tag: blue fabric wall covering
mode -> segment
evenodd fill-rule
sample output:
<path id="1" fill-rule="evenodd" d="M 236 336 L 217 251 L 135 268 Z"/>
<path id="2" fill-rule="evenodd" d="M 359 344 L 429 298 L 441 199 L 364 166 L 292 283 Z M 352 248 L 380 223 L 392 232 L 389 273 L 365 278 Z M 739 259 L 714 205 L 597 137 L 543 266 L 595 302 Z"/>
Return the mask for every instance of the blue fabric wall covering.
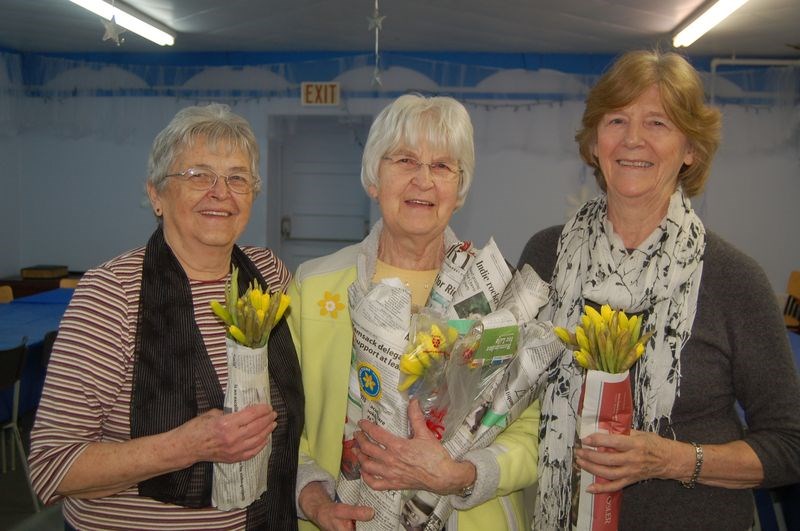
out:
<path id="1" fill-rule="evenodd" d="M 373 85 L 374 54 L 364 52 L 218 53 L 100 54 L 53 54 L 0 52 L 0 59 L 6 72 L 6 84 L 21 90 L 29 97 L 64 98 L 79 96 L 110 97 L 140 96 L 257 98 L 298 97 L 300 83 L 304 81 L 335 81 L 347 78 L 348 83 L 342 82 L 342 95 L 346 98 L 391 98 L 410 90 L 451 95 L 465 100 L 552 101 L 582 100 L 586 90 L 615 57 L 609 55 L 385 52 L 381 52 L 381 86 Z M 722 102 L 764 105 L 786 93 L 788 84 L 790 97 L 798 99 L 798 69 L 743 66 L 725 66 L 719 68 L 716 78 L 715 97 Z M 552 86 L 543 89 L 530 75 L 503 87 L 494 84 L 491 90 L 481 89 L 481 85 L 501 73 L 510 71 L 530 74 L 557 72 L 570 76 L 584 88 L 578 91 L 554 91 Z M 208 70 L 222 68 L 242 78 L 239 86 L 205 87 L 190 83 L 193 78 Z M 246 71 L 252 73 L 259 71 L 284 80 L 279 86 L 260 85 L 249 76 L 240 75 Z M 70 87 L 57 80 L 72 69 L 104 74 L 96 76 L 82 76 Z M 109 80 L 108 69 L 131 74 L 132 83 L 122 83 L 118 77 Z M 708 72 L 711 57 L 690 58 L 699 70 Z M 410 72 L 423 76 L 426 83 L 414 85 Z M 360 82 L 353 83 L 352 71 L 361 71 Z M 0 90 L 4 87 L 0 72 Z"/>

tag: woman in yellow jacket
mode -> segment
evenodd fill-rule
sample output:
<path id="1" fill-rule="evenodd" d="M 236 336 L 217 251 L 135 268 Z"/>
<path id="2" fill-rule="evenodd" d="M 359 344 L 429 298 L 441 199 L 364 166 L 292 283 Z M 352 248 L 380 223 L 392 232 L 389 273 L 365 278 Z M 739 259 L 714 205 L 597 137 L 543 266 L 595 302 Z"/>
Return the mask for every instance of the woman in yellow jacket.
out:
<path id="1" fill-rule="evenodd" d="M 300 446 L 300 460 L 296 490 L 301 529 L 353 529 L 355 521 L 366 521 L 374 517 L 373 508 L 338 503 L 335 498 L 335 483 L 340 471 L 352 352 L 352 331 L 348 303 L 348 289 L 358 276 L 377 282 L 384 278 L 400 278 L 411 293 L 412 305 L 423 306 L 444 258 L 445 249 L 459 240 L 447 225 L 454 211 L 463 203 L 470 186 L 474 168 L 473 130 L 467 110 L 452 98 L 403 95 L 382 111 L 372 125 L 363 155 L 362 184 L 369 195 L 378 202 L 382 216 L 365 241 L 300 266 L 289 289 L 292 302 L 289 318 L 300 361 L 306 395 L 305 427 Z M 366 443 L 361 446 L 361 480 L 376 490 L 424 490 L 450 496 L 455 511 L 446 523 L 447 531 L 527 528 L 522 490 L 536 481 L 538 405 L 534 404 L 496 439 L 490 447 L 468 453 L 462 460 L 454 460 L 426 429 L 418 406 L 413 402 L 408 411 L 414 436 L 408 439 L 397 437 L 371 423 L 360 423 L 360 429 L 383 446 Z"/>

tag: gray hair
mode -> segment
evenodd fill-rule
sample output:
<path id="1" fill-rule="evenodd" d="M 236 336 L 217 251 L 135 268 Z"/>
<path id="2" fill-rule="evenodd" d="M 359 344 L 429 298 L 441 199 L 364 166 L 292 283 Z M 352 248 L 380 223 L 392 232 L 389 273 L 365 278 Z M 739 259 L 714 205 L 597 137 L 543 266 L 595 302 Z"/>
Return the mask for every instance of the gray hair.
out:
<path id="1" fill-rule="evenodd" d="M 417 94 L 406 94 L 398 98 L 380 112 L 371 126 L 362 157 L 361 183 L 366 191 L 372 186 L 379 187 L 378 170 L 381 158 L 402 146 L 413 148 L 424 140 L 432 149 L 446 151 L 457 160 L 462 173 L 458 191 L 458 206 L 462 206 L 471 185 L 474 171 L 475 159 L 472 124 L 468 112 L 462 104 L 450 97 L 427 97 Z"/>
<path id="2" fill-rule="evenodd" d="M 180 110 L 171 121 L 155 138 L 148 161 L 148 182 L 158 190 L 162 190 L 171 167 L 175 160 L 184 149 L 192 146 L 198 138 L 204 138 L 210 148 L 215 149 L 226 147 L 230 150 L 239 149 L 248 155 L 250 162 L 250 171 L 254 178 L 254 194 L 259 192 L 261 185 L 261 179 L 258 172 L 259 150 L 257 141 L 249 123 L 242 117 L 232 112 L 228 105 L 215 103 L 201 106 L 191 106 Z"/>

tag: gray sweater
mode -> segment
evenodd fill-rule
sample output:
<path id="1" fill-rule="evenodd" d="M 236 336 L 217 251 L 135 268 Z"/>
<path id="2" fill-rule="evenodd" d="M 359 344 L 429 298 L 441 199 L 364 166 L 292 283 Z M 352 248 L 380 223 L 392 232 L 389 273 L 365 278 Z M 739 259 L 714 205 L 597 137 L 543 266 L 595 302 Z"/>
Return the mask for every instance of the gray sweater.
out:
<path id="1" fill-rule="evenodd" d="M 705 444 L 722 443 L 742 439 L 752 447 L 764 467 L 763 488 L 800 482 L 800 384 L 782 318 L 766 276 L 756 262 L 711 232 L 707 232 L 706 245 L 697 312 L 690 339 L 681 353 L 680 393 L 674 404 L 671 425 L 662 430 L 662 436 Z M 694 489 L 686 489 L 674 480 L 651 480 L 628 486 L 624 489 L 620 530 L 748 530 L 753 522 L 753 498 L 750 489 L 727 489 L 699 485 Z M 528 242 L 520 258 L 519 267 L 528 262 L 543 279 L 550 282 L 556 261 L 556 249 L 562 226 L 555 226 L 537 233 Z M 735 406 L 737 400 L 744 412 L 747 426 L 746 431 Z"/>

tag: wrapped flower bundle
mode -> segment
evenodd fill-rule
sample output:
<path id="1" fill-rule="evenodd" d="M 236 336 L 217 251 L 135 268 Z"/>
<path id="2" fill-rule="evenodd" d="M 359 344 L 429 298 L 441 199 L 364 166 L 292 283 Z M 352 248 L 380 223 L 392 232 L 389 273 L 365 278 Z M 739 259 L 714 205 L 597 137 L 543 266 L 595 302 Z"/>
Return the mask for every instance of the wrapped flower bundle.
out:
<path id="1" fill-rule="evenodd" d="M 276 293 L 272 295 L 263 291 L 254 279 L 243 296 L 239 297 L 238 290 L 238 269 L 234 267 L 230 280 L 226 283 L 225 306 L 215 300 L 210 302 L 211 307 L 216 316 L 221 319 L 226 326 L 227 332 L 227 337 L 246 347 L 255 348 L 263 347 L 267 343 L 270 332 L 276 323 L 280 321 L 289 304 L 289 296 L 283 293 Z"/>
<path id="2" fill-rule="evenodd" d="M 453 510 L 449 497 L 425 492 L 373 491 L 362 480 L 352 451 L 357 419 L 366 419 L 401 437 L 409 437 L 407 413 L 409 398 L 417 398 L 426 414 L 427 424 L 453 458 L 460 458 L 470 451 L 487 446 L 534 401 L 547 367 L 564 351 L 551 326 L 533 323 L 540 307 L 548 301 L 549 287 L 529 266 L 513 273 L 492 239 L 481 250 L 464 241 L 449 246 L 426 305 L 420 312 L 412 308 L 410 291 L 400 279 L 388 278 L 374 284 L 365 270 L 359 270 L 357 279 L 349 288 L 350 315 L 353 326 L 353 351 L 340 475 L 335 494 L 344 503 L 366 505 L 375 508 L 375 517 L 368 522 L 357 522 L 357 530 L 396 531 L 399 522 L 407 529 L 440 530 Z M 522 327 L 529 324 L 533 326 L 522 336 Z"/>
<path id="3" fill-rule="evenodd" d="M 270 295 L 254 280 L 241 297 L 238 291 L 238 269 L 234 267 L 230 279 L 226 285 L 224 305 L 215 300 L 210 303 L 213 313 L 224 323 L 226 330 L 228 381 L 224 402 L 224 413 L 236 412 L 252 404 L 270 404 L 267 344 L 271 330 L 282 317 L 289 304 L 289 296 L 276 292 Z M 249 460 L 236 463 L 215 463 L 212 491 L 212 505 L 222 510 L 247 507 L 264 493 L 267 487 L 267 467 L 272 446 L 270 442 L 255 456 Z"/>
<path id="4" fill-rule="evenodd" d="M 423 389 L 419 399 L 428 420 L 428 426 L 440 439 L 448 440 L 480 402 L 480 398 L 486 390 L 494 385 L 499 372 L 503 370 L 517 353 L 520 331 L 520 323 L 510 310 L 501 308 L 485 316 L 469 321 L 470 325 L 454 344 L 451 355 L 444 367 L 436 376 L 438 381 L 436 386 L 430 385 L 439 391 L 431 397 L 426 396 Z M 476 418 L 471 420 L 474 428 L 481 419 Z"/>
<path id="5" fill-rule="evenodd" d="M 652 332 L 641 335 L 642 317 L 635 315 L 629 317 L 622 311 L 613 311 L 609 305 L 602 305 L 600 312 L 586 304 L 578 326 L 571 332 L 561 327 L 555 327 L 555 333 L 565 344 L 573 350 L 576 362 L 585 369 L 615 374 L 627 372 L 645 351 L 645 345 L 651 336 Z"/>
<path id="6" fill-rule="evenodd" d="M 440 440 L 443 436 L 444 426 L 442 422 L 443 413 L 433 406 L 447 390 L 443 384 L 445 370 L 453 348 L 459 338 L 458 331 L 445 320 L 432 311 L 426 309 L 413 317 L 411 339 L 405 353 L 401 356 L 399 368 L 401 379 L 397 389 L 409 399 L 418 398 L 422 409 L 426 414 L 427 426 Z"/>
<path id="7" fill-rule="evenodd" d="M 458 333 L 455 328 L 449 326 L 447 322 L 437 318 L 431 313 L 420 313 L 414 321 L 415 329 L 408 347 L 401 357 L 399 366 L 401 377 L 398 390 L 414 394 L 417 388 L 427 380 L 435 379 L 434 374 L 442 370 L 452 345 L 458 337 Z"/>
<path id="8" fill-rule="evenodd" d="M 644 353 L 653 331 L 642 334 L 642 318 L 636 315 L 629 317 L 623 311 L 615 310 L 604 304 L 599 312 L 587 304 L 573 333 L 561 327 L 555 327 L 555 333 L 573 352 L 574 359 L 586 372 L 579 402 L 576 447 L 580 446 L 580 440 L 593 433 L 630 434 L 633 409 L 629 370 Z M 606 479 L 592 475 L 573 466 L 573 498 L 572 529 L 613 531 L 617 529 L 622 500 L 622 491 L 594 495 L 585 490 L 593 483 L 606 483 Z"/>

